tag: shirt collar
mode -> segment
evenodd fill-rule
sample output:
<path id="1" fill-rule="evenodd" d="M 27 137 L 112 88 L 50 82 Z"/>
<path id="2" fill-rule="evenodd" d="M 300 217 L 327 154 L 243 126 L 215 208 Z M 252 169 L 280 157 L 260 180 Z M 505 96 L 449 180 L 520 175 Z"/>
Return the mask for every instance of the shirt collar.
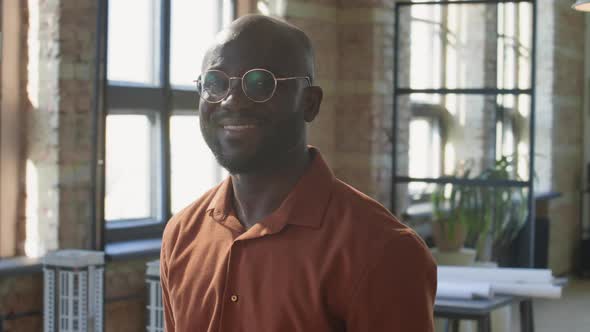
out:
<path id="1" fill-rule="evenodd" d="M 281 204 L 279 208 L 258 223 L 267 228 L 269 233 L 275 233 L 279 231 L 287 224 L 310 227 L 319 228 L 328 205 L 335 177 L 317 148 L 309 146 L 309 150 L 312 160 L 308 168 L 293 189 Z M 221 184 L 209 205 L 207 210 L 214 219 L 222 224 L 232 212 L 232 197 L 233 193 L 231 177 L 227 177 Z"/>

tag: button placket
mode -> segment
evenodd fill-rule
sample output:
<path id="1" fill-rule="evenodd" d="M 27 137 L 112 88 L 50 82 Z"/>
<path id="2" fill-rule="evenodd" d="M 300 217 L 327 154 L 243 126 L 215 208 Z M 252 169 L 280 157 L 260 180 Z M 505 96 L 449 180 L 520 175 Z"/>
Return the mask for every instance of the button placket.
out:
<path id="1" fill-rule="evenodd" d="M 228 329 L 228 326 L 231 326 L 232 308 L 234 308 L 237 303 L 239 299 L 236 289 L 234 281 L 233 276 L 236 275 L 233 271 L 233 267 L 237 250 L 238 241 L 234 241 L 229 249 L 228 256 L 225 279 L 225 283 L 222 295 L 222 302 L 221 307 L 220 318 L 219 331 L 223 331 Z M 229 319 L 229 321 L 225 320 Z"/>
<path id="2" fill-rule="evenodd" d="M 230 293 L 229 299 L 232 304 L 237 304 L 239 300 L 239 295 L 236 288 L 233 277 L 236 273 L 233 273 L 233 265 L 232 263 L 236 261 L 236 256 L 239 255 L 240 245 L 240 241 L 234 241 L 230 250 L 230 255 L 228 263 L 229 264 L 226 277 L 227 283 L 228 288 L 227 289 L 228 293 Z"/>

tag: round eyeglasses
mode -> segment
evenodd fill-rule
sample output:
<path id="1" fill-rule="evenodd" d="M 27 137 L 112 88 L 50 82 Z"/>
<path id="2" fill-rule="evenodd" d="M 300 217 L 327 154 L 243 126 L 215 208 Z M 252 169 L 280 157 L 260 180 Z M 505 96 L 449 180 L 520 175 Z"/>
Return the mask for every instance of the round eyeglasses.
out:
<path id="1" fill-rule="evenodd" d="M 212 103 L 218 103 L 225 99 L 229 94 L 232 80 L 241 80 L 242 89 L 246 97 L 255 102 L 262 103 L 270 100 L 275 93 L 278 81 L 282 81 L 298 79 L 306 79 L 310 87 L 311 85 L 311 80 L 309 76 L 289 77 L 277 78 L 273 73 L 268 70 L 259 68 L 255 68 L 247 71 L 242 77 L 231 77 L 222 71 L 218 70 L 210 70 L 206 71 L 195 81 L 197 86 L 197 91 L 200 97 L 207 102 Z"/>

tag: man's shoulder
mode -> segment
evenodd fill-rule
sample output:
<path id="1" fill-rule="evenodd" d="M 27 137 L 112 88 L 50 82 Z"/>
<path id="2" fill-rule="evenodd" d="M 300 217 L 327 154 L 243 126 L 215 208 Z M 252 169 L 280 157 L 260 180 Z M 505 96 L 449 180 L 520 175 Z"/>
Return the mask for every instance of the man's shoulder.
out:
<path id="1" fill-rule="evenodd" d="M 381 204 L 367 195 L 342 181 L 337 180 L 333 189 L 331 202 L 324 221 L 325 233 L 329 241 L 361 266 L 357 272 L 362 274 L 372 267 L 385 262 L 404 266 L 411 263 L 419 265 L 416 270 L 432 270 L 435 265 L 432 255 L 421 237 L 412 229 L 403 223 Z"/>
<path id="2" fill-rule="evenodd" d="M 183 233 L 187 232 L 188 229 L 200 223 L 207 214 L 207 210 L 210 204 L 221 185 L 221 183 L 209 190 L 200 197 L 178 212 L 173 215 L 166 225 L 164 231 L 162 241 L 166 244 L 172 243 Z"/>
<path id="3" fill-rule="evenodd" d="M 365 227 L 408 228 L 386 208 L 380 203 L 371 197 L 343 181 L 337 179 L 335 182 L 331 206 L 336 213 L 341 215 L 341 222 L 350 223 L 349 227 Z"/>
<path id="4" fill-rule="evenodd" d="M 349 239 L 366 248 L 383 248 L 394 243 L 404 243 L 419 250 L 423 250 L 425 246 L 419 235 L 395 216 L 386 208 L 374 199 L 341 180 L 337 180 L 334 187 L 333 195 L 330 210 L 327 215 L 327 220 L 328 226 L 338 231 L 349 233 Z"/>

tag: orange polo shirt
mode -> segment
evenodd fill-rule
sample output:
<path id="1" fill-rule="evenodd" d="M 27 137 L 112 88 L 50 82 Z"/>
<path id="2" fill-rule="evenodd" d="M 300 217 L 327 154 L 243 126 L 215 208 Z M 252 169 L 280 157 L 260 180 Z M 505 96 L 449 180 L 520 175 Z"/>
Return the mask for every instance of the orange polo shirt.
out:
<path id="1" fill-rule="evenodd" d="M 278 209 L 249 229 L 243 227 L 233 211 L 231 178 L 227 179 L 171 219 L 164 232 L 161 254 L 161 275 L 166 331 L 241 332 L 339 331 L 356 332 L 392 331 L 403 332 L 433 332 L 433 307 L 436 289 L 436 265 L 426 246 L 415 233 L 392 216 L 382 205 L 334 177 L 317 149 L 311 148 L 313 159 L 305 173 Z"/>

